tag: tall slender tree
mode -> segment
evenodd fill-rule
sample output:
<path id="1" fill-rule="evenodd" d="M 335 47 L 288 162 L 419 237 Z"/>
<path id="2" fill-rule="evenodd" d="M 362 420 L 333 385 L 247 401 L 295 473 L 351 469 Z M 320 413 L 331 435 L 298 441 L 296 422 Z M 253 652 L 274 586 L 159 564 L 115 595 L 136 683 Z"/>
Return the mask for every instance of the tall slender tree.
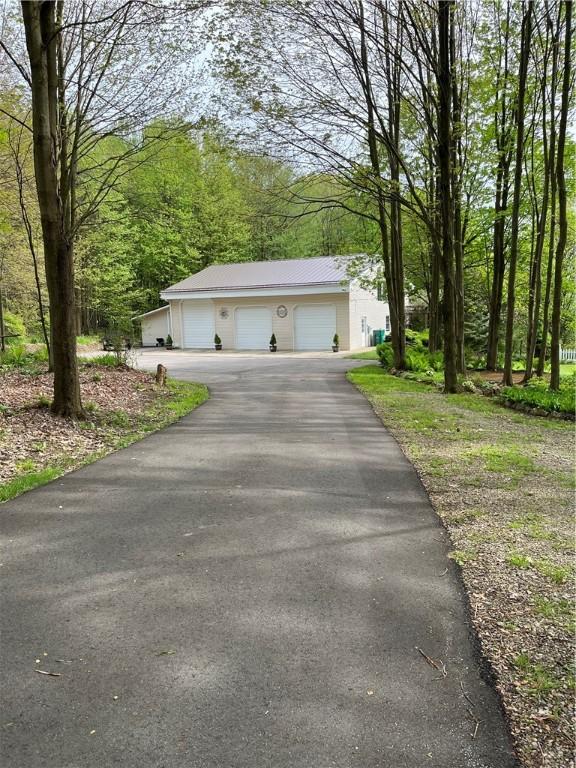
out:
<path id="1" fill-rule="evenodd" d="M 513 196 L 511 216 L 511 235 L 508 282 L 505 356 L 503 381 L 504 385 L 513 385 L 512 368 L 514 337 L 515 308 L 516 288 L 516 273 L 518 261 L 520 210 L 524 148 L 524 135 L 525 103 L 528 67 L 532 30 L 533 0 L 528 0 L 525 5 L 522 22 L 517 101 L 515 111 L 516 139 Z"/>
<path id="2" fill-rule="evenodd" d="M 498 362 L 499 341 L 506 261 L 506 216 L 510 187 L 510 169 L 512 157 L 511 128 L 511 120 L 509 104 L 510 70 L 509 63 L 510 37 L 510 22 L 511 4 L 507 2 L 505 20 L 500 21 L 501 3 L 496 0 L 494 7 L 495 16 L 498 22 L 497 33 L 500 38 L 498 42 L 498 63 L 496 72 L 494 96 L 494 130 L 497 158 L 495 189 L 492 255 L 492 279 L 490 297 L 487 349 L 487 370 L 496 370 Z"/>
<path id="3" fill-rule="evenodd" d="M 564 52 L 561 106 L 558 134 L 557 157 L 555 170 L 558 193 L 558 226 L 559 234 L 555 254 L 554 287 L 551 332 L 551 370 L 550 389 L 557 390 L 560 386 L 560 338 L 563 265 L 568 233 L 567 206 L 567 194 L 565 170 L 565 152 L 567 125 L 570 98 L 572 71 L 572 0 L 565 0 L 563 4 L 565 11 Z"/>
<path id="4" fill-rule="evenodd" d="M 542 135 L 542 169 L 543 181 L 541 201 L 539 206 L 535 178 L 535 161 L 536 143 L 534 135 L 536 115 L 534 117 L 530 144 L 531 174 L 531 194 L 535 219 L 533 233 L 535 240 L 529 275 L 528 314 L 528 323 L 526 343 L 526 357 L 524 383 L 530 380 L 533 374 L 533 366 L 540 321 L 541 291 L 542 283 L 542 264 L 547 227 L 550 192 L 551 162 L 549 139 L 547 105 L 550 57 L 550 31 L 547 24 L 544 41 L 539 29 L 539 37 L 542 47 L 542 69 L 540 81 L 540 119 Z"/>
<path id="5" fill-rule="evenodd" d="M 56 22 L 56 3 L 47 1 L 35 3 L 23 1 L 22 10 L 29 59 L 32 102 L 32 123 L 36 184 L 42 227 L 46 276 L 50 305 L 53 365 L 54 369 L 54 395 L 52 410 L 58 415 L 75 418 L 83 418 L 76 350 L 76 317 L 74 273 L 73 235 L 70 226 L 70 176 L 59 174 L 56 159 L 60 157 L 62 117 L 59 107 L 58 47 L 61 40 L 61 34 Z"/>
<path id="6" fill-rule="evenodd" d="M 451 165 L 452 149 L 452 115 L 451 102 L 453 70 L 450 59 L 450 20 L 452 3 L 448 0 L 438 0 L 438 59 L 437 76 L 438 98 L 438 157 L 440 208 L 442 242 L 441 263 L 443 282 L 443 295 L 442 302 L 444 345 L 444 388 L 447 393 L 458 392 L 458 362 L 456 338 L 456 294 L 454 252 L 453 220 L 452 171 Z"/>
<path id="7" fill-rule="evenodd" d="M 545 288 L 542 312 L 542 329 L 540 349 L 537 366 L 537 376 L 543 377 L 549 346 L 548 341 L 550 322 L 550 302 L 554 273 L 554 254 L 556 241 L 557 197 L 557 180 L 555 167 L 556 161 L 556 125 L 557 121 L 556 108 L 558 81 L 561 17 L 561 5 L 557 10 L 556 19 L 553 18 L 550 3 L 546 1 L 546 23 L 551 39 L 551 73 L 548 84 L 549 102 L 549 130 L 548 171 L 550 191 L 550 224 L 548 236 L 547 258 Z"/>

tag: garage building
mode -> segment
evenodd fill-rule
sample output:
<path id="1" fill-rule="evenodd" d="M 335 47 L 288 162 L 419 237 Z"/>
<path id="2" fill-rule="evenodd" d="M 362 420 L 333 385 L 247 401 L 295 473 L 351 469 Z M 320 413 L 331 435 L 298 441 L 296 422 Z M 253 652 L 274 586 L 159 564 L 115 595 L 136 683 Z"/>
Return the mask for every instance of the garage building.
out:
<path id="1" fill-rule="evenodd" d="M 375 291 L 361 287 L 358 280 L 350 277 L 347 272 L 348 259 L 344 257 L 320 257 L 320 258 L 213 265 L 162 291 L 161 298 L 168 302 L 166 306 L 140 316 L 143 346 L 155 345 L 157 339 L 171 336 L 175 346 L 184 349 L 212 349 L 216 333 L 220 337 L 224 350 L 267 350 L 272 334 L 276 336 L 278 351 L 303 351 L 330 350 L 335 333 L 339 335 L 340 349 L 345 350 L 371 346 L 371 330 L 389 327 L 389 311 L 387 303 L 378 299 Z"/>

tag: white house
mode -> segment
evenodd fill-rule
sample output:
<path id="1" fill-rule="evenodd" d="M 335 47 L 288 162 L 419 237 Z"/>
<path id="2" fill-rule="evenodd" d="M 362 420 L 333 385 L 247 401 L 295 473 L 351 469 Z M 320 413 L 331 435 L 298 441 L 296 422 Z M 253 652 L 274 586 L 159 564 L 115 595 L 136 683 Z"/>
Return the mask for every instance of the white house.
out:
<path id="1" fill-rule="evenodd" d="M 138 317 L 141 323 L 143 346 L 154 346 L 158 338 L 172 337 L 174 346 L 185 349 L 213 349 L 215 334 L 220 337 L 224 349 L 251 350 L 268 350 L 271 334 L 276 336 L 278 351 L 330 350 L 335 333 L 339 335 L 340 349 L 345 350 L 370 346 L 372 329 L 389 329 L 389 311 L 387 303 L 378 299 L 376 292 L 361 287 L 358 280 L 347 275 L 346 257 L 321 257 L 308 259 L 220 264 L 210 266 L 161 292 L 161 296 L 168 304 Z"/>

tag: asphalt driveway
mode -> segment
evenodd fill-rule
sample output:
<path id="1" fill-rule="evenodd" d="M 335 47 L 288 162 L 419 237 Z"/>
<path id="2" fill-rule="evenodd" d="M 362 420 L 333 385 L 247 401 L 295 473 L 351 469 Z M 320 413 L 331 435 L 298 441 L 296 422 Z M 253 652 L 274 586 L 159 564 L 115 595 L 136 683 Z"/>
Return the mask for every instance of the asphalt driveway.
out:
<path id="1" fill-rule="evenodd" d="M 330 356 L 185 354 L 152 352 L 140 359 L 145 367 L 164 361 L 173 375 L 208 383 L 213 397 L 190 416 L 141 442 L 0 507 L 0 523 L 4 539 L 2 562 L 2 707 L 0 764 L 5 768 L 181 768 L 509 768 L 515 764 L 494 690 L 483 681 L 457 576 L 447 556 L 446 538 L 413 469 L 362 397 L 344 378 L 352 362 Z M 430 666 L 419 650 L 446 666 Z M 38 670 L 60 673 L 60 677 L 38 674 Z"/>

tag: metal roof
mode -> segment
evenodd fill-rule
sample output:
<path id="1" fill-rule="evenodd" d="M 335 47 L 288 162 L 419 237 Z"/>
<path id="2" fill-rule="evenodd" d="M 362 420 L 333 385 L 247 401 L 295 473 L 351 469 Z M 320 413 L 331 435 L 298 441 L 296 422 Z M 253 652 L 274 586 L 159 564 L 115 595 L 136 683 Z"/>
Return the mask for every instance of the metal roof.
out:
<path id="1" fill-rule="evenodd" d="M 169 310 L 169 306 L 167 303 L 167 305 L 160 307 L 139 315 L 132 317 L 131 320 L 135 320 L 143 318 L 156 313 Z"/>
<path id="2" fill-rule="evenodd" d="M 212 265 L 164 290 L 162 294 L 194 291 L 231 290 L 249 288 L 265 288 L 293 286 L 307 286 L 333 284 L 337 285 L 349 279 L 346 265 L 349 257 L 331 256 L 315 258 L 234 263 Z"/>

